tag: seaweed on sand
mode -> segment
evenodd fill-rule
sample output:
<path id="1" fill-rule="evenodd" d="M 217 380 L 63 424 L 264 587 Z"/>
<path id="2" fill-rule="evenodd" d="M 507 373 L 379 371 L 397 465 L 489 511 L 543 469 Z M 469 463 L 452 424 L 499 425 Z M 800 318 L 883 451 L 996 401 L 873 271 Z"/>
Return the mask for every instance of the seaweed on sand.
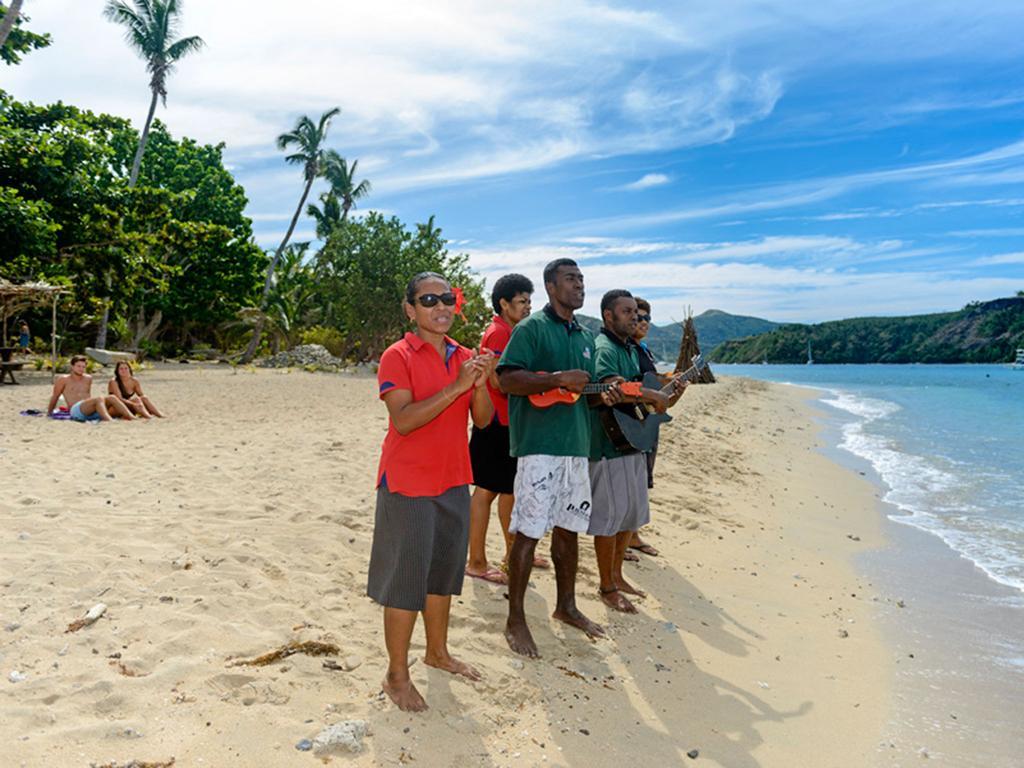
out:
<path id="1" fill-rule="evenodd" d="M 312 656 L 337 655 L 340 651 L 339 647 L 335 644 L 318 641 L 292 641 L 275 650 L 269 652 L 252 659 L 240 659 L 231 662 L 230 666 L 264 666 L 296 654 L 301 653 Z"/>

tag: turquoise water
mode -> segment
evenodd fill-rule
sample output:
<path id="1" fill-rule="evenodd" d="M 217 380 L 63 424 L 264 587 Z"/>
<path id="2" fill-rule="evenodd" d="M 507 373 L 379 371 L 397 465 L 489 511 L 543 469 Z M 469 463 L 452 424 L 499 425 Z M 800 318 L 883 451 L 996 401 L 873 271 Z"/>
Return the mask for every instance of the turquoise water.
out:
<path id="1" fill-rule="evenodd" d="M 833 409 L 839 421 L 840 448 L 870 462 L 886 486 L 885 500 L 897 508 L 891 519 L 917 527 L 942 538 L 953 550 L 972 561 L 995 581 L 1024 591 L 1024 372 L 1001 365 L 817 365 L 809 366 L 755 365 L 718 365 L 713 368 L 718 373 L 813 387 L 823 390 L 822 402 Z"/>

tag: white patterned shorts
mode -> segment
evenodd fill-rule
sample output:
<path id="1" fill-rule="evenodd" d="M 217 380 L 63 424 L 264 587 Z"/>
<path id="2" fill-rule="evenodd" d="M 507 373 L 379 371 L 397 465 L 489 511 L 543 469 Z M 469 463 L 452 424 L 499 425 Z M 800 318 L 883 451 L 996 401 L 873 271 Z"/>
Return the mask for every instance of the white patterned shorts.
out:
<path id="1" fill-rule="evenodd" d="M 592 505 L 588 457 L 531 455 L 519 458 L 514 487 L 515 499 L 511 517 L 510 533 L 518 532 L 532 539 L 540 539 L 555 526 L 582 534 L 588 530 Z"/>

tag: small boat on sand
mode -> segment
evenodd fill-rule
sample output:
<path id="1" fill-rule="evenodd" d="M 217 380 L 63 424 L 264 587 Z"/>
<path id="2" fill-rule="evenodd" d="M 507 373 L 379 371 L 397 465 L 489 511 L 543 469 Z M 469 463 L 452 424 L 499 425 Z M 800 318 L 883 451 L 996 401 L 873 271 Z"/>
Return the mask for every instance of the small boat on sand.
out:
<path id="1" fill-rule="evenodd" d="M 114 351 L 87 347 L 85 350 L 86 355 L 95 361 L 105 366 L 111 365 L 121 361 L 130 362 L 134 362 L 136 358 L 135 354 L 130 352 Z"/>

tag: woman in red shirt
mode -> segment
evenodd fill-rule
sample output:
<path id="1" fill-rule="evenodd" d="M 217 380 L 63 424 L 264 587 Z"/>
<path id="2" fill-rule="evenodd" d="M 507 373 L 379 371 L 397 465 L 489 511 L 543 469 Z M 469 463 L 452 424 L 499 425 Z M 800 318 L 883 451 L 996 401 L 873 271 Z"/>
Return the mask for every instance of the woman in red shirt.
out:
<path id="1" fill-rule="evenodd" d="M 448 654 L 447 634 L 451 595 L 461 593 L 467 550 L 471 472 L 466 419 L 471 413 L 474 425 L 486 426 L 493 417 L 493 405 L 484 385 L 497 362 L 492 353 L 478 354 L 456 343 L 446 335 L 453 322 L 457 299 L 446 279 L 435 273 L 420 273 L 408 283 L 404 308 L 415 329 L 383 352 L 378 370 L 379 393 L 388 408 L 389 422 L 378 471 L 376 512 L 367 594 L 384 607 L 384 635 L 390 664 L 382 687 L 399 708 L 406 711 L 424 711 L 426 704 L 409 677 L 408 651 L 418 612 L 423 612 L 426 636 L 425 664 L 476 680 L 479 672 Z"/>

